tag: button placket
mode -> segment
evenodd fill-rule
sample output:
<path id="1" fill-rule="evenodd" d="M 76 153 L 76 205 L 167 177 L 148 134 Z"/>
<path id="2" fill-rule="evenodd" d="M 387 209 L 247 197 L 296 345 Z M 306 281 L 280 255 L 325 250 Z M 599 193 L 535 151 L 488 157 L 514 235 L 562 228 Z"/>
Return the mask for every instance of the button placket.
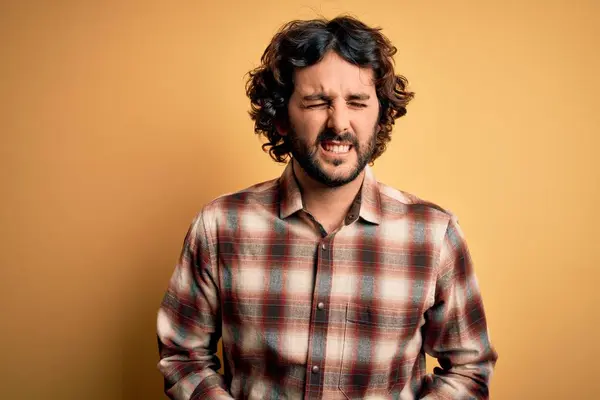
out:
<path id="1" fill-rule="evenodd" d="M 331 242 L 334 235 L 331 234 L 327 236 L 324 235 L 317 244 L 316 265 L 311 322 L 311 335 L 309 339 L 308 357 L 306 366 L 308 374 L 305 385 L 305 393 L 311 393 L 307 398 L 320 398 L 322 392 L 324 375 L 322 368 L 325 368 L 324 359 L 327 342 L 327 334 L 328 320 L 329 316 L 326 310 L 325 304 L 329 301 L 331 276 L 331 259 L 332 253 Z"/>

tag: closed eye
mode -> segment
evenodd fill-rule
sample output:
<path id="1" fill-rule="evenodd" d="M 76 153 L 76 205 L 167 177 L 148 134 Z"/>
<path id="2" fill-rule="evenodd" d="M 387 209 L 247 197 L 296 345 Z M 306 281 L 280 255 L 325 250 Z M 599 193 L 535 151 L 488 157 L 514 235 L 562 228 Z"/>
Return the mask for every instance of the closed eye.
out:
<path id="1" fill-rule="evenodd" d="M 305 105 L 305 108 L 310 109 L 316 109 L 320 108 L 329 107 L 329 103 L 322 102 L 324 103 L 318 103 Z M 360 108 L 364 108 L 368 107 L 368 105 L 364 103 L 354 102 L 350 102 L 348 103 L 351 107 Z"/>
<path id="2" fill-rule="evenodd" d="M 315 108 L 319 108 L 324 107 L 330 105 L 327 103 L 318 103 L 314 104 L 310 104 L 305 106 L 307 108 L 311 109 Z"/>

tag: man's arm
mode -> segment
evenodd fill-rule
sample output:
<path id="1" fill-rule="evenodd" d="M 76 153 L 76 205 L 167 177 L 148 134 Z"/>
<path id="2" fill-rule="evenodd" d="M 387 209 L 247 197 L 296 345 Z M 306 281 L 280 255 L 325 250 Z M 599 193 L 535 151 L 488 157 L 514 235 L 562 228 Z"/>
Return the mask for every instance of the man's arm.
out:
<path id="1" fill-rule="evenodd" d="M 435 367 L 433 375 L 427 375 L 423 383 L 422 399 L 489 399 L 489 381 L 497 358 L 497 354 L 490 343 L 482 300 L 469 252 L 462 232 L 454 215 L 448 225 L 441 250 L 435 295 L 435 305 L 426 312 L 427 322 L 424 327 L 424 349 L 430 355 L 438 359 L 441 368 Z"/>
<path id="2" fill-rule="evenodd" d="M 172 276 L 158 313 L 157 324 L 157 331 L 160 360 L 157 367 L 165 377 L 165 392 L 171 399 L 182 400 L 210 399 L 219 400 L 232 399 L 225 386 L 221 375 L 216 372 L 221 366 L 216 353 L 217 343 L 221 335 L 221 322 L 216 267 L 202 213 L 194 219 L 187 233 L 179 261 Z"/>

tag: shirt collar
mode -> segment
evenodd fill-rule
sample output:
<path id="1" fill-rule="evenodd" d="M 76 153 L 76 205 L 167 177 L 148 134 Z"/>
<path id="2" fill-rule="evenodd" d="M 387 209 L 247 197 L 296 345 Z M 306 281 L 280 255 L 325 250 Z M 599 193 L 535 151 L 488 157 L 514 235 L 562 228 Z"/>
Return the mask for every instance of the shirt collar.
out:
<path id="1" fill-rule="evenodd" d="M 375 224 L 379 224 L 381 220 L 381 201 L 378 183 L 370 166 L 366 166 L 364 179 L 361 188 L 354 201 L 350 213 L 354 210 L 359 209 L 358 215 L 365 220 Z M 280 218 L 284 219 L 295 213 L 303 209 L 303 204 L 301 191 L 293 171 L 292 162 L 289 161 L 279 180 L 280 203 L 279 212 Z"/>
<path id="2" fill-rule="evenodd" d="M 381 220 L 382 210 L 379 185 L 371 168 L 368 164 L 365 168 L 365 176 L 360 193 L 360 209 L 359 216 L 366 220 L 375 224 L 379 224 Z"/>
<path id="3" fill-rule="evenodd" d="M 284 219 L 298 211 L 303 209 L 303 203 L 300 189 L 293 171 L 292 162 L 290 159 L 279 180 L 280 204 L 280 218 Z"/>

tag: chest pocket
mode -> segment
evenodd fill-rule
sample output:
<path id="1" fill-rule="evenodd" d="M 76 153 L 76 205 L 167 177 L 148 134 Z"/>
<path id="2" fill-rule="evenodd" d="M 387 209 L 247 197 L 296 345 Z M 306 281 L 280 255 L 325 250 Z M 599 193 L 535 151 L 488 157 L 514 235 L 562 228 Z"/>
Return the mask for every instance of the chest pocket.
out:
<path id="1" fill-rule="evenodd" d="M 352 304 L 348 304 L 346 314 L 339 385 L 340 389 L 348 399 L 362 399 L 369 396 L 377 396 L 383 398 L 387 398 L 391 390 L 405 384 L 408 378 L 401 373 L 403 364 L 406 362 L 404 356 L 406 345 L 414 335 L 420 319 L 419 310 L 415 308 L 403 309 L 395 309 Z"/>

